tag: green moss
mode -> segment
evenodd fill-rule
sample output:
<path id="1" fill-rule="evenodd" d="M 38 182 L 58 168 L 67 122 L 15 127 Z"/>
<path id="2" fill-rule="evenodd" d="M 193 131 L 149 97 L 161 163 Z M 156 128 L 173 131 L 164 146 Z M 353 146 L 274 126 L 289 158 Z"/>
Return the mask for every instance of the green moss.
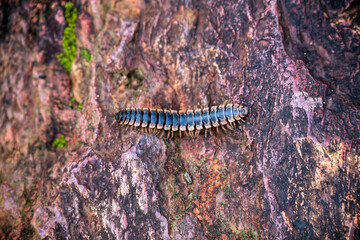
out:
<path id="1" fill-rule="evenodd" d="M 90 50 L 88 49 L 81 49 L 80 54 L 81 58 L 82 58 L 89 62 L 92 60 L 92 55 Z"/>
<path id="2" fill-rule="evenodd" d="M 72 63 L 75 58 L 77 46 L 76 42 L 75 27 L 75 23 L 77 16 L 77 10 L 74 5 L 70 2 L 69 2 L 65 4 L 65 19 L 67 23 L 67 27 L 64 30 L 63 41 L 62 39 L 64 52 L 63 52 L 58 55 L 58 59 L 68 72 L 70 72 Z"/>
<path id="3" fill-rule="evenodd" d="M 241 230 L 239 234 L 238 233 L 238 238 L 244 240 L 254 240 L 258 238 L 257 236 L 257 232 L 256 231 L 252 229 L 248 229 L 247 231 Z"/>
<path id="4" fill-rule="evenodd" d="M 193 192 L 189 194 L 188 199 L 189 197 L 189 202 L 185 209 L 186 212 L 191 206 L 193 201 Z"/>
<path id="5" fill-rule="evenodd" d="M 71 102 L 69 103 L 69 107 L 74 110 L 81 110 L 83 108 L 82 104 L 77 101 L 76 100 L 73 96 L 71 99 Z"/>
<path id="6" fill-rule="evenodd" d="M 241 229 L 234 232 L 232 231 L 230 227 L 229 228 L 229 232 L 230 232 L 229 236 L 232 237 L 236 237 L 236 239 L 243 240 L 254 240 L 258 239 L 258 237 L 257 232 L 253 229 L 252 228 L 245 230 Z"/>
<path id="7" fill-rule="evenodd" d="M 53 147 L 65 147 L 67 146 L 67 142 L 63 134 L 60 138 L 55 139 L 55 140 L 52 144 Z"/>

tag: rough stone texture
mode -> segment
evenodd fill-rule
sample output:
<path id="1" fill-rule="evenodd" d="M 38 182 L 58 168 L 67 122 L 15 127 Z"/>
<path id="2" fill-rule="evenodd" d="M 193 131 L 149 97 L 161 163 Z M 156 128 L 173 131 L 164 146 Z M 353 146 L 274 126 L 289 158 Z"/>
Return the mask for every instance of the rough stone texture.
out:
<path id="1" fill-rule="evenodd" d="M 288 239 L 360 239 L 360 152 L 360 72 L 360 6 L 358 1 L 282 1 L 178 1 L 173 0 L 75 1 L 78 12 L 76 27 L 78 53 L 69 75 L 55 57 L 62 51 L 62 38 L 66 22 L 64 18 L 64 1 L 9 0 L 1 3 L 0 22 L 0 239 Z M 114 123 L 114 114 L 119 108 L 127 106 L 181 109 L 220 104 L 227 100 L 244 103 L 251 111 L 241 129 L 206 138 L 202 135 L 195 139 L 188 138 L 165 140 L 136 131 L 123 129 Z M 58 148 L 51 145 L 63 134 L 68 142 L 68 147 Z M 77 110 L 69 107 L 73 96 L 84 108 Z M 88 61 L 79 54 L 83 49 L 91 51 L 92 60 Z"/>

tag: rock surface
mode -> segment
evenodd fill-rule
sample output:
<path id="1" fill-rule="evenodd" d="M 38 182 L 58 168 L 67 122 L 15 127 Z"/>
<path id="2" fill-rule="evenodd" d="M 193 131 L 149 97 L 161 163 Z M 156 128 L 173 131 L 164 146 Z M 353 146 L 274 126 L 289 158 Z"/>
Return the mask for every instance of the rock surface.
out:
<path id="1" fill-rule="evenodd" d="M 64 29 L 67 25 L 64 13 L 65 1 L 26 1 L 10 0 L 1 5 L 0 58 L 0 239 L 360 239 L 360 110 L 360 4 L 356 1 L 273 1 L 176 1 L 172 0 L 74 1 L 77 12 L 76 27 L 76 55 L 69 74 L 56 58 L 63 50 Z M 114 123 L 114 114 L 120 108 L 128 106 L 180 109 L 218 105 L 228 100 L 243 103 L 251 112 L 240 130 L 220 132 L 217 136 L 166 140 L 134 130 L 127 130 Z"/>

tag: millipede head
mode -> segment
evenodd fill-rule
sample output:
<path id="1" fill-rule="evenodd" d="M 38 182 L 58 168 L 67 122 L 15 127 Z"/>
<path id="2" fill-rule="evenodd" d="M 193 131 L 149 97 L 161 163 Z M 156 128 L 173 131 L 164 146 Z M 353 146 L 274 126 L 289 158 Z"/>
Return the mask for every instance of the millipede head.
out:
<path id="1" fill-rule="evenodd" d="M 247 108 L 242 106 L 241 104 L 239 107 L 239 114 L 241 118 L 245 118 L 245 117 L 248 113 L 248 109 Z"/>
<path id="2" fill-rule="evenodd" d="M 243 113 L 242 114 L 244 118 L 248 113 L 248 108 L 247 107 L 243 107 Z"/>

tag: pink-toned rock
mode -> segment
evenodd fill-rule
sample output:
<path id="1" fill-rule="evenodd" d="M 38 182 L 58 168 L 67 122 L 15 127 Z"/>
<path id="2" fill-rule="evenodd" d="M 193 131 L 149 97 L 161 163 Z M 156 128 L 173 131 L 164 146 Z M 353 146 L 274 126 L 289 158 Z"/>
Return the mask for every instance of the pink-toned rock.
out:
<path id="1" fill-rule="evenodd" d="M 69 74 L 56 57 L 62 50 L 62 41 L 65 26 L 64 1 L 50 3 L 10 1 L 4 5 L 0 37 L 0 239 L 91 239 L 95 238 L 108 239 L 356 239 L 360 235 L 359 216 L 359 145 L 360 141 L 359 82 L 359 4 L 350 0 L 340 2 L 272 1 L 262 3 L 246 1 L 126 1 L 107 4 L 85 0 L 75 4 L 79 14 L 76 22 L 77 52 Z M 224 132 L 208 137 L 164 139 L 135 130 L 120 127 L 113 119 L 117 109 L 130 106 L 182 109 L 219 105 L 229 100 L 242 103 L 249 108 L 249 115 L 239 129 Z"/>

